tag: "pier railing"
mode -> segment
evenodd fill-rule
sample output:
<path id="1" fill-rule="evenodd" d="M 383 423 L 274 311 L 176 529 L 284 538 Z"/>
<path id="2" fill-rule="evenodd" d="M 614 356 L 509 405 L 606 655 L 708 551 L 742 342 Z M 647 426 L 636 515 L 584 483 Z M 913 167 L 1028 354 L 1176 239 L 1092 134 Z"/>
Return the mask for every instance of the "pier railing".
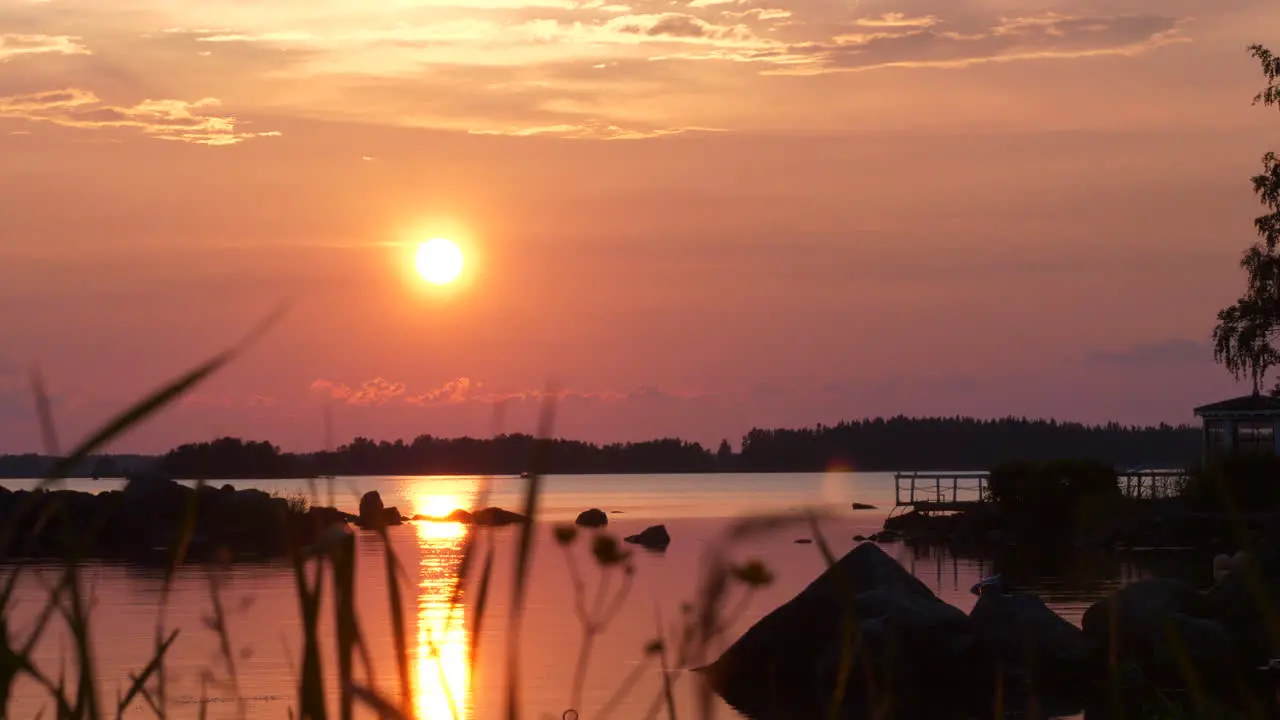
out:
<path id="1" fill-rule="evenodd" d="M 895 472 L 895 505 L 899 507 L 913 507 L 927 505 L 932 509 L 946 509 L 941 506 L 963 506 L 989 501 L 988 479 L 990 474 L 986 472 Z"/>
<path id="2" fill-rule="evenodd" d="M 911 472 L 895 472 L 895 506 L 937 511 L 955 510 L 990 501 L 989 472 Z M 1117 483 L 1126 498 L 1138 500 L 1151 500 L 1175 497 L 1182 491 L 1187 477 L 1186 470 L 1168 469 L 1164 470 L 1129 470 L 1118 473 Z"/>

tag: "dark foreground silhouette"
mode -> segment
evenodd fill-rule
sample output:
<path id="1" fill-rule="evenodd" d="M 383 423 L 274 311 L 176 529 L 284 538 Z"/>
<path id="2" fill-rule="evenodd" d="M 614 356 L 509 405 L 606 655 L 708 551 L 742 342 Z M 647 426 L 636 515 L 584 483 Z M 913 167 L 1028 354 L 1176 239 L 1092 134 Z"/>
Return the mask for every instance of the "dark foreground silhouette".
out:
<path id="1" fill-rule="evenodd" d="M 1277 717 L 1272 676 L 1262 668 L 1279 647 L 1266 627 L 1276 609 L 1254 590 L 1280 598 L 1280 554 L 1242 561 L 1205 592 L 1174 579 L 1143 580 L 1124 586 L 1087 610 L 1081 630 L 1060 618 L 1036 596 L 993 588 L 983 593 L 969 615 L 937 598 L 932 591 L 871 542 L 853 549 L 791 600 L 755 624 L 703 671 L 714 689 L 730 704 L 755 720 L 807 717 L 872 718 L 989 718 L 1011 710 L 1042 718 L 1084 712 L 1091 718 L 1186 717 L 1168 713 L 1185 702 L 1218 708 L 1215 717 Z"/>

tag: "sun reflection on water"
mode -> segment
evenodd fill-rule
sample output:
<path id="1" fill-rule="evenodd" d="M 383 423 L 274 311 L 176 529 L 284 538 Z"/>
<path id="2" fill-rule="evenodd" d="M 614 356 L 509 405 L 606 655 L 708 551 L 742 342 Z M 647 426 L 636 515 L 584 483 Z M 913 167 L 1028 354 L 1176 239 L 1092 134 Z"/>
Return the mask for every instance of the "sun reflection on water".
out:
<path id="1" fill-rule="evenodd" d="M 414 523 L 421 557 L 417 599 L 417 631 L 414 652 L 415 712 L 418 720 L 452 719 L 465 720 L 471 716 L 469 639 L 464 610 L 461 604 L 450 614 L 450 601 L 457 565 L 461 559 L 466 527 L 458 523 L 422 521 Z M 466 504 L 457 496 L 425 493 L 415 499 L 415 509 L 418 514 L 438 517 Z"/>

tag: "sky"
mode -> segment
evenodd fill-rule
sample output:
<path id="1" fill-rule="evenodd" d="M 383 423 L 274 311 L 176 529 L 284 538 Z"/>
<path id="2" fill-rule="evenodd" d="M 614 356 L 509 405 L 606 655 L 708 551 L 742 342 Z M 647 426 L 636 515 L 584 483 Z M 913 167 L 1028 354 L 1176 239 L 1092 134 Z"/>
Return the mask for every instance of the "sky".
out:
<path id="1" fill-rule="evenodd" d="M 1237 263 L 1261 211 L 1249 184 L 1265 150 L 1280 149 L 1280 117 L 1249 102 L 1264 82 L 1247 46 L 1279 41 L 1280 5 L 1271 0 L 477 0 L 0 0 L 0 453 L 41 449 L 28 379 L 34 367 L 45 377 L 61 442 L 71 442 L 156 386 L 232 344 L 283 303 L 284 319 L 215 378 L 115 444 L 114 450 L 149 452 L 226 435 L 272 440 L 287 449 L 312 450 L 360 435 L 383 439 L 531 431 L 547 389 L 558 398 L 555 434 L 601 442 L 679 436 L 705 443 L 739 439 L 751 427 L 797 426 L 882 415 L 1038 416 L 1090 422 L 1192 422 L 1191 407 L 1247 391 L 1214 363 L 1208 341 L 1217 313 L 1244 285 Z M 462 278 L 446 286 L 427 285 L 413 271 L 415 245 L 437 235 L 455 240 L 467 258 Z"/>

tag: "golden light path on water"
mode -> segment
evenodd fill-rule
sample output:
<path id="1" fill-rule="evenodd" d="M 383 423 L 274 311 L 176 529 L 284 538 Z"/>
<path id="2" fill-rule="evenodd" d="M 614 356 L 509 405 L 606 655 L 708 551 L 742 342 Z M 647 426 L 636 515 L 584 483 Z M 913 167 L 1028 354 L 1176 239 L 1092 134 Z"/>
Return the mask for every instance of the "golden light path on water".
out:
<path id="1" fill-rule="evenodd" d="M 417 594 L 417 634 L 413 652 L 414 674 L 414 707 L 417 720 L 465 720 L 470 717 L 470 668 L 468 628 L 462 606 L 457 607 L 450 619 L 450 601 L 456 569 L 461 556 L 466 526 L 451 522 L 416 522 L 415 527 L 421 556 Z M 415 513 L 437 517 L 468 504 L 459 496 L 424 492 L 414 499 Z"/>

